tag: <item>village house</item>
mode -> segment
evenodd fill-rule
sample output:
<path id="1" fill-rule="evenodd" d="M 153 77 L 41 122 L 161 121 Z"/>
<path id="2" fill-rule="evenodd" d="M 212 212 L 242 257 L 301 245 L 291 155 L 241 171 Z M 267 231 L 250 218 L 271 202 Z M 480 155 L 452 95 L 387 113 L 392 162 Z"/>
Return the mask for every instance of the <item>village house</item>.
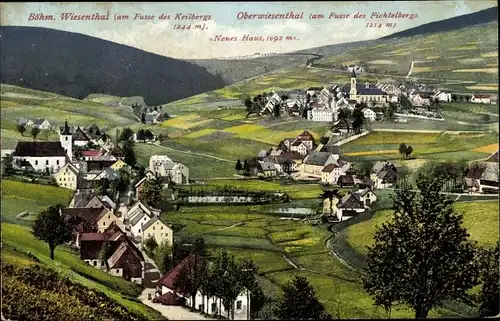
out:
<path id="1" fill-rule="evenodd" d="M 491 104 L 492 102 L 491 95 L 487 94 L 473 94 L 470 100 L 471 103 L 478 103 Z"/>
<path id="2" fill-rule="evenodd" d="M 493 193 L 498 193 L 499 187 L 499 162 L 483 162 L 485 163 L 478 164 L 470 168 L 467 173 L 465 177 L 465 187 L 467 191 L 472 192 L 484 193 L 488 192 Z"/>
<path id="3" fill-rule="evenodd" d="M 349 173 L 347 173 L 343 175 L 340 175 L 336 183 L 339 186 L 342 188 L 349 187 L 354 187 L 355 185 L 355 180 L 354 176 Z"/>
<path id="4" fill-rule="evenodd" d="M 180 163 L 173 162 L 168 156 L 164 155 L 151 155 L 149 162 L 149 169 L 153 174 L 157 174 L 160 176 L 168 176 L 173 183 L 181 185 L 185 184 L 189 184 L 189 169 L 184 165 Z"/>
<path id="5" fill-rule="evenodd" d="M 308 150 L 312 150 L 315 146 L 315 141 L 314 137 L 309 131 L 305 130 L 295 138 L 297 139 L 295 140 L 299 140 L 304 144 L 305 144 Z"/>
<path id="6" fill-rule="evenodd" d="M 323 170 L 322 171 L 321 182 L 324 184 L 330 185 L 337 184 L 341 176 L 346 175 L 348 169 L 350 168 L 351 164 L 343 161 L 341 160 L 336 161 L 338 162 L 328 164 L 328 165 L 324 166 Z"/>
<path id="7" fill-rule="evenodd" d="M 306 145 L 306 144 L 299 140 L 295 140 L 290 146 L 290 150 L 298 153 L 303 156 L 305 156 L 307 153 L 308 149 Z"/>
<path id="8" fill-rule="evenodd" d="M 381 188 L 391 188 L 396 183 L 397 179 L 397 167 L 393 164 L 388 162 L 378 161 L 374 165 L 371 171 L 370 178 L 374 183 L 374 188 L 380 189 Z"/>
<path id="9" fill-rule="evenodd" d="M 259 174 L 265 177 L 275 177 L 277 174 L 277 170 L 275 166 L 272 162 L 266 161 L 258 161 L 259 167 Z"/>
<path id="10" fill-rule="evenodd" d="M 73 145 L 81 147 L 83 147 L 90 143 L 92 141 L 91 140 L 84 132 L 80 127 L 77 127 L 77 128 L 72 134 Z"/>
<path id="11" fill-rule="evenodd" d="M 377 197 L 375 193 L 369 188 L 365 188 L 357 191 L 355 193 L 358 197 L 361 202 L 366 206 L 369 206 L 377 201 Z"/>
<path id="12" fill-rule="evenodd" d="M 101 149 L 99 150 L 84 150 L 80 151 L 80 155 L 81 159 L 85 161 L 89 161 L 93 159 L 103 155 L 104 153 L 105 152 Z"/>
<path id="13" fill-rule="evenodd" d="M 196 267 L 197 259 L 194 254 L 190 254 L 176 266 L 170 270 L 156 282 L 156 288 L 155 299 L 161 302 L 179 304 L 178 302 L 184 302 L 188 306 L 192 306 L 193 297 L 195 296 L 196 310 L 212 315 L 226 315 L 228 308 L 224 306 L 221 298 L 213 297 L 208 299 L 203 296 L 200 291 L 193 295 L 192 293 L 186 293 L 178 287 L 178 280 L 181 275 L 187 271 Z M 250 306 L 246 305 L 251 301 L 249 297 L 250 293 L 247 289 L 243 289 L 241 293 L 237 297 L 234 303 L 234 317 L 238 320 L 246 320 L 249 313 Z M 176 300 L 173 296 L 180 298 Z"/>
<path id="14" fill-rule="evenodd" d="M 29 125 L 36 128 L 37 128 L 41 130 L 49 130 L 53 127 L 47 119 L 36 119 Z"/>
<path id="15" fill-rule="evenodd" d="M 28 163 L 36 171 L 47 171 L 56 172 L 67 163 L 67 154 L 60 142 L 30 142 L 18 141 L 16 148 L 12 154 L 14 168 L 20 168 L 22 163 Z"/>
<path id="16" fill-rule="evenodd" d="M 295 171 L 296 169 L 296 163 L 291 157 L 281 154 L 271 157 L 270 161 L 273 163 L 276 169 L 278 174 L 285 173 L 290 173 Z"/>
<path id="17" fill-rule="evenodd" d="M 360 198 L 358 194 L 349 192 L 343 197 L 342 197 L 336 206 L 335 215 L 339 222 L 349 219 L 359 214 L 364 212 L 368 208 Z"/>
<path id="18" fill-rule="evenodd" d="M 117 223 L 118 219 L 114 213 L 105 207 L 99 208 L 67 208 L 61 209 L 61 214 L 66 217 L 69 216 L 77 216 L 81 218 L 86 221 L 89 225 L 94 227 L 98 232 L 102 232 L 114 222 Z"/>
<path id="19" fill-rule="evenodd" d="M 75 166 L 70 163 L 66 163 L 55 175 L 54 173 L 54 177 L 58 185 L 58 186 L 69 189 L 73 190 L 77 190 L 77 186 L 79 171 Z"/>
<path id="20" fill-rule="evenodd" d="M 142 236 L 141 238 L 142 242 L 150 238 L 154 238 L 157 244 L 161 244 L 162 242 L 166 242 L 172 246 L 173 244 L 173 231 L 170 225 L 166 223 L 161 219 L 157 215 L 142 225 Z"/>
<path id="21" fill-rule="evenodd" d="M 367 119 L 371 122 L 374 122 L 376 119 L 376 113 L 372 110 L 368 108 L 364 108 L 361 110 L 363 114 L 365 119 Z"/>
<path id="22" fill-rule="evenodd" d="M 101 208 L 103 207 L 109 210 L 114 212 L 116 209 L 116 203 L 111 200 L 107 195 L 101 196 L 93 195 L 90 199 L 85 205 L 84 202 L 78 204 L 76 204 L 82 206 L 80 207 L 93 208 Z M 116 224 L 120 225 L 121 222 L 118 221 Z"/>
<path id="23" fill-rule="evenodd" d="M 123 169 L 129 172 L 132 170 L 132 167 L 125 163 L 123 160 L 119 159 L 113 164 L 109 167 L 116 171 L 121 171 L 119 170 Z"/>
<path id="24" fill-rule="evenodd" d="M 335 155 L 327 152 L 321 152 L 313 151 L 308 155 L 304 158 L 303 163 L 301 167 L 301 172 L 305 175 L 313 177 L 316 177 L 321 179 L 322 175 L 322 171 L 325 166 L 331 163 L 335 163 L 339 159 L 339 155 Z"/>
<path id="25" fill-rule="evenodd" d="M 144 258 L 142 254 L 133 243 L 129 241 L 121 231 L 109 230 L 109 233 L 88 233 L 82 234 L 80 242 L 80 258 L 90 265 L 107 271 L 110 275 L 118 276 L 135 283 L 141 284 L 144 277 Z M 112 253 L 107 262 L 103 262 L 100 257 L 100 253 L 104 244 L 108 244 Z"/>
<path id="26" fill-rule="evenodd" d="M 441 102 L 451 102 L 452 100 L 452 96 L 451 92 L 446 92 L 439 90 L 435 89 L 433 93 L 433 99 L 438 101 Z"/>

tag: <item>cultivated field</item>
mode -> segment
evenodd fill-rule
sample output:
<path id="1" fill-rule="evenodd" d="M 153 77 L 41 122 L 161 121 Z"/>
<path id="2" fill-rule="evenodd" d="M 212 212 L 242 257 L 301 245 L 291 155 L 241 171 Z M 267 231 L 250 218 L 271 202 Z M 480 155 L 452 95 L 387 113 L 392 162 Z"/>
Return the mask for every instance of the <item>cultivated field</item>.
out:
<path id="1" fill-rule="evenodd" d="M 334 235 L 324 226 L 311 226 L 305 222 L 286 219 L 292 217 L 301 219 L 302 215 L 278 213 L 280 209 L 308 207 L 319 210 L 322 200 L 317 198 L 321 191 L 321 186 L 314 184 L 294 184 L 290 185 L 254 180 L 212 180 L 203 186 L 193 186 L 193 189 L 210 189 L 215 187 L 228 185 L 242 189 L 285 192 L 294 199 L 291 204 L 272 204 L 260 206 L 230 206 L 226 205 L 182 206 L 179 212 L 171 212 L 163 214 L 166 220 L 173 223 L 181 229 L 175 234 L 180 236 L 196 234 L 202 236 L 212 249 L 224 248 L 239 258 L 251 258 L 259 267 L 260 280 L 266 294 L 274 298 L 279 294 L 279 288 L 291 277 L 298 274 L 307 276 L 317 293 L 320 300 L 334 317 L 345 318 L 376 318 L 387 317 L 383 309 L 374 307 L 372 299 L 363 290 L 359 274 L 343 265 L 340 261 L 331 255 L 325 244 Z M 411 318 L 414 314 L 408 309 L 400 306 L 394 308 L 391 317 Z M 380 191 L 378 206 L 383 208 L 390 206 L 389 193 Z M 434 317 L 455 315 L 451 311 L 444 309 L 437 309 L 431 312 Z M 285 255 L 292 263 L 287 262 Z"/>
<path id="2" fill-rule="evenodd" d="M 472 240 L 477 241 L 480 246 L 494 246 L 499 237 L 498 218 L 499 207 L 498 200 L 487 201 L 466 202 L 460 202 L 455 204 L 455 209 L 459 212 L 464 214 L 463 226 L 467 228 Z M 368 252 L 366 246 L 373 244 L 373 237 L 377 229 L 383 223 L 389 221 L 394 212 L 390 210 L 384 210 L 376 213 L 370 220 L 359 223 L 349 227 L 346 231 L 346 239 L 353 248 L 358 252 L 364 255 Z"/>
<path id="3" fill-rule="evenodd" d="M 412 155 L 418 159 L 430 159 L 445 160 L 462 159 L 471 160 L 484 158 L 491 154 L 491 144 L 498 144 L 498 137 L 496 133 L 470 133 L 454 134 L 442 132 L 443 133 L 421 133 L 399 132 L 374 132 L 341 146 L 342 152 L 346 155 L 358 161 L 363 160 L 368 160 L 401 159 L 398 150 L 400 144 L 412 145 L 413 151 Z"/>
<path id="4" fill-rule="evenodd" d="M 437 83 L 439 87 L 452 89 L 467 92 L 478 90 L 492 92 L 498 92 L 498 87 L 490 86 L 480 86 L 483 88 L 474 88 L 474 84 L 497 83 L 498 73 L 498 37 L 496 23 L 487 23 L 463 29 L 396 39 L 387 39 L 385 43 L 374 45 L 363 45 L 323 59 L 316 64 L 321 67 L 332 68 L 342 65 L 357 64 L 363 66 L 368 72 L 403 76 L 408 73 L 412 59 L 416 60 L 411 75 L 415 81 L 432 82 Z M 478 40 L 472 44 L 463 45 L 470 39 Z M 453 82 L 447 80 L 459 80 Z"/>

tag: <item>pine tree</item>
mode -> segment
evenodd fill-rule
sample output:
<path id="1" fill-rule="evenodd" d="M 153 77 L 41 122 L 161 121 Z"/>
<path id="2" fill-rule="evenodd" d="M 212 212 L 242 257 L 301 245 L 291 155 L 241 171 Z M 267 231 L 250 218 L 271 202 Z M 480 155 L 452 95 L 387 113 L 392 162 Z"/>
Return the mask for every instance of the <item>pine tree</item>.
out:
<path id="1" fill-rule="evenodd" d="M 366 274 L 363 278 L 364 288 L 374 299 L 376 305 L 383 306 L 388 312 L 394 303 L 407 303 L 415 312 L 416 318 L 426 318 L 430 310 L 448 299 L 458 299 L 468 302 L 467 291 L 478 283 L 478 270 L 473 243 L 469 242 L 467 230 L 462 227 L 462 215 L 455 212 L 453 202 L 440 193 L 443 181 L 443 177 L 418 175 L 417 182 L 418 194 L 406 186 L 397 190 L 393 202 L 394 215 L 391 222 L 382 224 L 381 228 L 376 232 L 374 245 L 369 248 Z"/>

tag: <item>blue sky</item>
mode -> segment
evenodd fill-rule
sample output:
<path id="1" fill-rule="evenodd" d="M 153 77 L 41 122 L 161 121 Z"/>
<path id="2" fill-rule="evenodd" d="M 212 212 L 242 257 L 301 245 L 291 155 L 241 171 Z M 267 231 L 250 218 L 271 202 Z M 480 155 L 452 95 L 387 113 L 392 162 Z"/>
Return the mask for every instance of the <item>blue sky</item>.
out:
<path id="1" fill-rule="evenodd" d="M 403 1 L 381 2 L 356 1 L 334 2 L 244 2 L 132 3 L 1 3 L 1 25 L 43 27 L 80 33 L 124 44 L 162 55 L 187 59 L 225 57 L 251 54 L 255 52 L 284 52 L 346 42 L 374 39 L 396 32 L 427 23 L 469 13 L 496 6 L 496 1 L 486 0 L 465 0 L 461 1 Z M 336 19 L 310 20 L 306 18 L 312 13 L 323 13 L 327 18 L 330 12 L 355 14 L 356 12 L 365 13 L 368 17 L 374 12 L 399 12 L 418 14 L 416 19 Z M 212 20 L 205 22 L 206 30 L 175 30 L 174 25 L 196 24 L 200 22 L 185 20 L 157 20 L 161 13 L 170 14 L 172 19 L 176 13 L 210 15 Z M 299 41 L 261 42 L 215 42 L 209 40 L 217 35 L 242 38 L 246 34 L 257 36 L 295 36 Z M 290 11 L 304 14 L 304 20 L 238 20 L 236 17 L 239 12 L 258 13 L 286 13 Z M 70 12 L 82 14 L 105 13 L 109 10 L 111 14 L 111 21 L 63 21 L 59 19 L 61 13 Z M 115 13 L 128 15 L 132 18 L 137 13 L 156 16 L 154 20 L 140 20 L 114 21 L 112 17 Z M 28 21 L 30 13 L 50 14 L 56 16 L 57 21 Z M 368 22 L 383 23 L 396 21 L 396 28 L 366 28 Z"/>

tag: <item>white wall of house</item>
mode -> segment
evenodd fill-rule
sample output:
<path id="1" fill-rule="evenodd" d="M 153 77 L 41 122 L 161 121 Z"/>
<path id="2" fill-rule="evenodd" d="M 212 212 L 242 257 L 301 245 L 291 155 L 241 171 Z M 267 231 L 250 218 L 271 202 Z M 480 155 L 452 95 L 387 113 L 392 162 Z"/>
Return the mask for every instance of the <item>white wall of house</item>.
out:
<path id="1" fill-rule="evenodd" d="M 143 215 L 145 216 L 133 226 L 130 226 L 130 229 L 133 236 L 138 238 L 142 237 L 142 225 L 146 224 L 151 218 L 151 217 L 147 215 Z"/>
<path id="2" fill-rule="evenodd" d="M 345 211 L 355 211 L 357 215 L 358 214 L 365 212 L 365 209 L 340 209 L 338 208 L 335 210 L 336 214 L 336 215 L 339 221 L 344 221 L 353 217 L 354 216 L 349 215 L 345 215 Z"/>
<path id="3" fill-rule="evenodd" d="M 105 266 L 104 262 L 98 259 L 92 259 L 94 260 L 88 259 L 83 260 L 88 264 L 92 266 L 97 268 L 101 268 Z"/>
<path id="4" fill-rule="evenodd" d="M 226 316 L 228 312 L 221 299 L 215 297 L 209 298 L 202 296 L 200 290 L 196 295 L 195 304 L 196 304 L 195 308 L 200 311 L 210 314 L 218 314 L 219 308 L 220 306 L 221 314 L 222 316 Z M 236 320 L 246 320 L 250 304 L 249 292 L 247 296 L 247 291 L 243 291 L 236 299 L 234 303 L 234 314 Z M 162 295 L 170 292 L 175 293 L 174 291 L 165 286 L 162 286 L 161 291 Z M 187 297 L 186 302 L 187 306 L 192 307 L 192 297 Z M 181 297 L 183 295 L 177 294 Z"/>
<path id="5" fill-rule="evenodd" d="M 142 231 L 142 242 L 150 237 L 154 237 L 155 240 L 157 244 L 161 244 L 163 241 L 167 241 L 171 246 L 173 243 L 173 230 L 168 226 L 161 222 L 161 221 L 158 220 L 150 226 L 145 230 Z"/>
<path id="6" fill-rule="evenodd" d="M 123 268 L 112 268 L 114 269 L 110 269 L 108 273 L 112 275 L 122 277 L 123 275 Z"/>
<path id="7" fill-rule="evenodd" d="M 470 102 L 475 103 L 482 103 L 489 104 L 491 103 L 491 99 L 490 97 L 484 98 L 478 98 L 473 95 L 471 99 L 470 98 Z"/>
<path id="8" fill-rule="evenodd" d="M 303 143 L 299 144 L 301 145 L 295 146 L 291 146 L 290 149 L 291 151 L 295 151 L 299 153 L 299 154 L 304 156 L 305 154 L 306 156 L 308 147 Z"/>
<path id="9" fill-rule="evenodd" d="M 73 145 L 77 146 L 82 147 L 86 146 L 88 143 L 88 141 L 75 140 L 73 143 Z"/>
<path id="10" fill-rule="evenodd" d="M 377 201 L 377 197 L 376 196 L 373 192 L 369 191 L 364 196 L 360 196 L 360 200 L 364 203 L 362 204 L 369 206 Z"/>
<path id="11" fill-rule="evenodd" d="M 15 160 L 25 160 L 29 162 L 33 168 L 37 171 L 44 171 L 48 168 L 55 172 L 59 171 L 61 167 L 63 167 L 66 163 L 66 156 L 48 157 L 29 157 L 13 156 L 13 163 L 15 167 Z"/>
<path id="12" fill-rule="evenodd" d="M 325 109 L 315 108 L 317 109 L 310 110 L 308 111 L 308 115 L 307 119 L 311 121 L 320 122 L 332 122 L 334 118 L 334 110 L 326 108 Z"/>

